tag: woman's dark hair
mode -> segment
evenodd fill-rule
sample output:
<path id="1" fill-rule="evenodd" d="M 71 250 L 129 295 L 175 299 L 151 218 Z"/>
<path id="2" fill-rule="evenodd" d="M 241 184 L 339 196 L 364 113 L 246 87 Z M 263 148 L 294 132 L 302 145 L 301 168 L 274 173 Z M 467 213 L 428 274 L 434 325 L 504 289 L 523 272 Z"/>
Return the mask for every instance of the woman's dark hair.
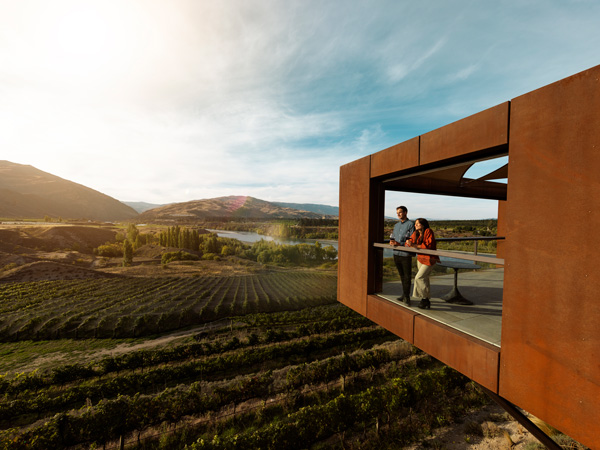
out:
<path id="1" fill-rule="evenodd" d="M 421 224 L 423 228 L 422 228 L 421 232 L 418 232 L 417 240 L 417 244 L 422 244 L 423 242 L 425 231 L 426 229 L 430 228 L 429 222 L 424 218 L 419 218 L 415 220 L 415 222 L 417 221 Z"/>
<path id="2" fill-rule="evenodd" d="M 423 227 L 425 229 L 430 228 L 429 222 L 424 218 L 419 218 L 414 221 L 419 221 Z"/>

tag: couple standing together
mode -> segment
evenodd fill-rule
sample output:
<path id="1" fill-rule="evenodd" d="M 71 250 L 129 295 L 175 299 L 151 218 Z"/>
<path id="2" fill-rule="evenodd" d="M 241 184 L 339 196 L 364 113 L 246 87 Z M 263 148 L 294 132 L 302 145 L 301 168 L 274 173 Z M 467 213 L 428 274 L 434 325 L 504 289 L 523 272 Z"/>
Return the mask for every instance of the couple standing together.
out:
<path id="1" fill-rule="evenodd" d="M 408 209 L 404 206 L 398 206 L 396 210 L 399 221 L 394 227 L 390 239 L 390 245 L 395 247 L 402 246 L 436 250 L 436 243 L 434 234 L 425 218 L 418 218 L 414 222 L 407 217 Z M 418 307 L 422 309 L 430 309 L 430 283 L 429 276 L 435 263 L 439 261 L 439 256 L 433 255 L 417 254 L 417 273 L 414 280 L 413 296 L 421 299 Z M 409 306 L 411 305 L 410 295 L 412 260 L 414 253 L 394 249 L 394 260 L 401 279 L 403 290 L 403 296 L 399 299 Z"/>

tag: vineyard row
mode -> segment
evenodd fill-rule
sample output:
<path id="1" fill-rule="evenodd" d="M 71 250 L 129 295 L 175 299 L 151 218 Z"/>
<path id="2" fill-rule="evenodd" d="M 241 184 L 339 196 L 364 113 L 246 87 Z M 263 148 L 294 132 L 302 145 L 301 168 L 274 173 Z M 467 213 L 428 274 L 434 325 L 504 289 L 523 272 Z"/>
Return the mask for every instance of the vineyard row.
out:
<path id="1" fill-rule="evenodd" d="M 277 272 L 266 274 L 231 277 L 207 277 L 156 279 L 121 278 L 117 279 L 37 282 L 0 285 L 0 341 L 35 340 L 66 338 L 123 338 L 145 336 L 209 322 L 226 317 L 255 313 L 301 309 L 336 302 L 336 278 L 334 274 L 291 272 Z"/>

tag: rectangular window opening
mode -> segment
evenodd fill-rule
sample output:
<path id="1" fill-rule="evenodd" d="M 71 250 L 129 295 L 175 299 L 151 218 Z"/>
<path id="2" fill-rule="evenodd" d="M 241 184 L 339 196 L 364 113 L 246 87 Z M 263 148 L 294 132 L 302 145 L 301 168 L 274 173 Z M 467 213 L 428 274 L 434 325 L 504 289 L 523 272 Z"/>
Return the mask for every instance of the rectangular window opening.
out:
<path id="1" fill-rule="evenodd" d="M 375 250 L 380 262 L 379 279 L 376 284 L 380 290 L 376 295 L 491 344 L 500 347 L 504 271 L 503 266 L 489 261 L 496 261 L 498 244 L 503 236 L 498 236 L 498 200 L 492 200 L 385 190 L 385 195 L 383 218 L 380 222 L 383 226 L 381 243 L 375 243 Z M 408 220 L 426 219 L 436 239 L 439 262 L 434 264 L 429 277 L 430 291 L 429 295 L 430 309 L 419 309 L 421 298 L 415 290 L 415 276 L 418 270 L 416 257 L 409 256 L 411 272 L 410 295 L 410 305 L 405 300 L 403 285 L 400 274 L 407 266 L 407 259 L 393 250 L 388 243 L 399 220 L 396 209 L 399 205 L 406 207 Z M 402 240 L 406 236 L 394 236 Z"/>

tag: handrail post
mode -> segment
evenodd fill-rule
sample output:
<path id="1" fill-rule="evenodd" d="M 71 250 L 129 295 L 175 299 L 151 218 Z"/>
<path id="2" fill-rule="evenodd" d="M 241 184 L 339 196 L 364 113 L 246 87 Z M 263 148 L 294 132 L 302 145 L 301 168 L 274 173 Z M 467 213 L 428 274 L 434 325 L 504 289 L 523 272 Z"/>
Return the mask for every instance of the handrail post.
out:
<path id="1" fill-rule="evenodd" d="M 475 239 L 474 254 L 477 255 L 478 251 L 478 242 L 480 241 L 476 240 Z"/>

